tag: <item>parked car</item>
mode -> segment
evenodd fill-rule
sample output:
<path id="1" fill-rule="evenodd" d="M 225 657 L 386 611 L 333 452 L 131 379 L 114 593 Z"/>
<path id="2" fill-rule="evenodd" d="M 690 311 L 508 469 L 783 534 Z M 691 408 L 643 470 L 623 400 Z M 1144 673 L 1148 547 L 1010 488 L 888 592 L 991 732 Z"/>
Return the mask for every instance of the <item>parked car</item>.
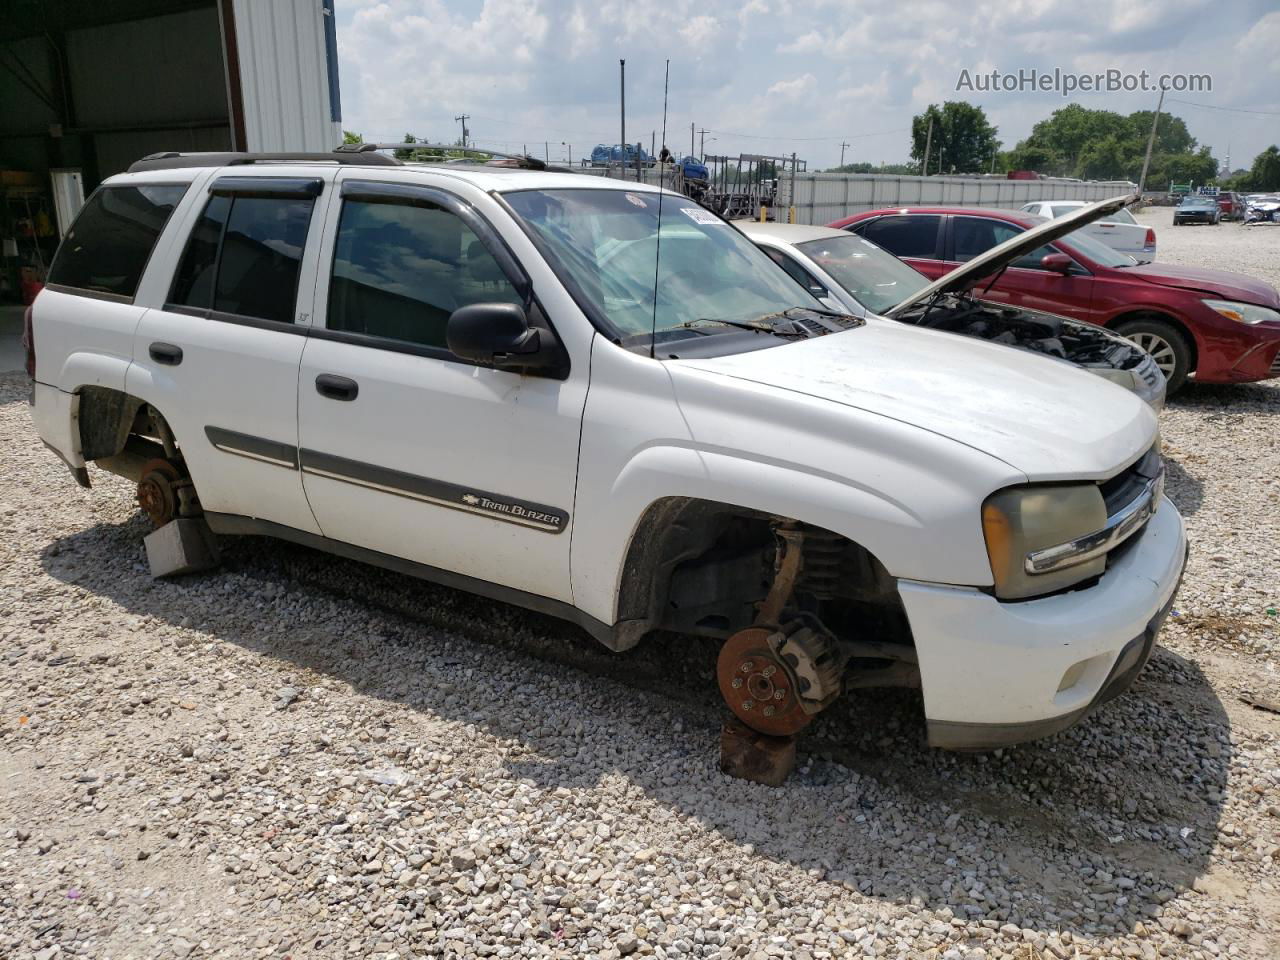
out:
<path id="1" fill-rule="evenodd" d="M 1039 311 L 1007 306 L 973 297 L 963 272 L 980 270 L 979 276 L 999 268 L 1000 247 L 986 254 L 997 263 L 972 261 L 945 277 L 957 292 L 933 296 L 936 289 L 922 273 L 863 237 L 829 227 L 741 221 L 734 224 L 807 290 L 834 309 L 862 316 L 877 314 L 906 323 L 996 342 L 1070 362 L 1134 392 L 1158 411 L 1165 400 L 1165 379 L 1151 355 L 1123 337 L 1093 325 Z M 1012 260 L 1018 253 L 1005 249 L 1005 259 Z M 1048 223 L 1036 229 L 1049 232 L 1054 226 Z"/>
<path id="2" fill-rule="evenodd" d="M 1220 191 L 1216 198 L 1219 208 L 1221 219 L 1238 220 L 1243 218 L 1245 214 L 1245 201 L 1241 195 L 1233 191 Z"/>
<path id="3" fill-rule="evenodd" d="M 686 155 L 675 164 L 680 168 L 683 176 L 687 180 L 694 180 L 707 181 L 709 177 L 709 172 L 706 166 L 691 155 Z"/>
<path id="4" fill-rule="evenodd" d="M 1216 197 L 1193 195 L 1187 195 L 1182 198 L 1173 213 L 1173 226 L 1198 223 L 1217 225 L 1221 222 L 1221 213 Z"/>
<path id="5" fill-rule="evenodd" d="M 921 687 L 930 742 L 948 748 L 993 748 L 1060 730 L 1123 691 L 1145 665 L 1184 568 L 1187 541 L 1178 511 L 1164 496 L 1157 416 L 1132 393 L 1050 358 L 894 322 L 827 310 L 727 222 L 681 195 L 642 184 L 549 171 L 403 166 L 383 154 L 349 153 L 326 163 L 237 154 L 157 155 L 106 181 L 88 200 L 53 261 L 48 285 L 26 316 L 35 429 L 86 487 L 90 462 L 133 479 L 152 522 L 221 535 L 266 534 L 568 618 L 615 651 L 630 648 L 657 629 L 722 638 L 717 680 L 729 710 L 760 733 L 794 734 L 849 687 L 902 683 Z"/>
<path id="6" fill-rule="evenodd" d="M 607 166 L 624 162 L 628 166 L 634 166 L 638 163 L 645 167 L 652 167 L 655 163 L 655 159 L 641 147 L 633 144 L 617 145 L 603 145 L 598 145 L 592 150 L 590 161 L 592 166 Z"/>
<path id="7" fill-rule="evenodd" d="M 1081 233 L 1093 237 L 1120 252 L 1133 257 L 1136 262 L 1153 262 L 1156 258 L 1156 234 L 1153 228 L 1138 223 L 1127 209 L 1121 208 L 1080 228 Z M 1051 219 L 1073 213 L 1091 204 L 1081 200 L 1057 200 L 1053 201 L 1038 201 L 1026 204 L 1021 209 L 1025 212 Z"/>
<path id="8" fill-rule="evenodd" d="M 1054 240 L 1022 256 L 979 286 L 983 298 L 1021 307 L 1037 309 L 1105 326 L 1131 339 L 1153 356 L 1168 380 L 1167 395 L 1172 396 L 1192 374 L 1198 382 L 1251 382 L 1280 376 L 1280 294 L 1272 285 L 1240 274 L 1206 268 L 1161 264 L 1139 264 L 1092 238 L 1078 234 Z M 923 207 L 870 210 L 835 222 L 831 226 L 850 229 L 900 257 L 930 278 L 937 278 L 1016 235 L 1043 223 L 1043 219 L 1023 212 L 984 208 Z"/>

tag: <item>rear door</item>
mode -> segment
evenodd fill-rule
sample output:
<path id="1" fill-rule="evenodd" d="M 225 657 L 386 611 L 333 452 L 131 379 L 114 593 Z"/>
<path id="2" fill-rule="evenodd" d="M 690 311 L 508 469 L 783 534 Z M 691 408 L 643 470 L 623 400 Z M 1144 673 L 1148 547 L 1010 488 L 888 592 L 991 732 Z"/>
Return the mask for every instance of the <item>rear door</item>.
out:
<path id="1" fill-rule="evenodd" d="M 1049 243 L 1017 259 L 1003 272 L 989 290 L 990 277 L 983 278 L 972 290 L 975 295 L 984 299 L 1089 321 L 1094 281 L 1093 274 L 1076 262 L 1068 275 L 1042 268 L 1040 261 L 1048 254 L 1066 252 Z M 993 218 L 954 214 L 951 218 L 946 243 L 947 259 L 941 262 L 943 274 L 1025 231 L 1021 226 Z"/>
<path id="2" fill-rule="evenodd" d="M 909 213 L 888 215 L 853 224 L 848 229 L 863 236 L 907 262 L 931 280 L 935 280 L 950 270 L 952 266 L 943 263 L 943 216 L 936 214 Z"/>
<path id="3" fill-rule="evenodd" d="M 196 187 L 204 193 L 190 209 L 182 248 L 172 252 L 162 307 L 146 311 L 137 328 L 128 391 L 156 406 L 173 428 L 206 512 L 246 515 L 314 533 L 320 532 L 304 496 L 297 460 L 297 376 L 313 297 L 317 230 L 334 172 L 317 166 L 301 174 L 218 174 Z"/>
<path id="4" fill-rule="evenodd" d="M 323 250 L 316 325 L 307 341 L 298 386 L 300 457 L 307 496 L 325 537 L 545 597 L 569 602 L 569 528 L 576 481 L 579 436 L 588 378 L 587 364 L 576 364 L 559 379 L 473 365 L 450 353 L 446 343 L 447 318 L 456 308 L 481 301 L 525 304 L 532 321 L 548 327 L 529 278 L 493 227 L 475 210 L 486 205 L 484 195 L 462 197 L 444 188 L 374 181 L 370 172 L 342 172 L 342 197 L 331 209 Z"/>

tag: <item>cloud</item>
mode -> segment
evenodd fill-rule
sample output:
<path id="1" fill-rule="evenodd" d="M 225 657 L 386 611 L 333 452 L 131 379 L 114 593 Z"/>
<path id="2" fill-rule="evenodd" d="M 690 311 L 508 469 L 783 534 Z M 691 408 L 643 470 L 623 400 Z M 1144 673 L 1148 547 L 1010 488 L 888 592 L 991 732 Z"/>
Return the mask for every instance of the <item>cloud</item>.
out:
<path id="1" fill-rule="evenodd" d="M 779 81 L 768 88 L 767 94 L 787 99 L 795 99 L 812 91 L 817 86 L 817 78 L 811 73 L 806 73 L 791 80 Z"/>
<path id="2" fill-rule="evenodd" d="M 574 158 L 619 138 L 619 58 L 627 59 L 627 137 L 648 143 L 662 132 L 663 67 L 672 61 L 667 133 L 703 129 L 714 152 L 800 153 L 814 168 L 837 163 L 840 141 L 852 143 L 852 160 L 893 161 L 907 158 L 909 121 L 930 102 L 964 98 L 983 106 L 1009 146 L 1065 101 L 1053 93 L 956 93 L 959 70 L 1015 72 L 1022 68 L 1091 72 L 1110 69 L 1213 74 L 1213 93 L 1179 96 L 1202 104 L 1280 111 L 1280 15 L 1273 0 L 1242 0 L 1227 5 L 1206 0 L 992 0 L 960 5 L 951 0 L 919 0 L 908 8 L 897 0 L 589 0 L 344 0 L 336 5 L 345 128 L 397 140 L 406 131 L 450 141 L 461 131 L 454 117 L 467 112 L 475 140 L 502 150 L 540 145 L 555 159 L 572 149 Z M 1247 161 L 1276 137 L 1264 118 L 1168 102 L 1202 143 L 1232 148 L 1233 162 Z M 1082 106 L 1127 112 L 1154 107 L 1155 95 L 1134 94 L 1077 96 Z"/>

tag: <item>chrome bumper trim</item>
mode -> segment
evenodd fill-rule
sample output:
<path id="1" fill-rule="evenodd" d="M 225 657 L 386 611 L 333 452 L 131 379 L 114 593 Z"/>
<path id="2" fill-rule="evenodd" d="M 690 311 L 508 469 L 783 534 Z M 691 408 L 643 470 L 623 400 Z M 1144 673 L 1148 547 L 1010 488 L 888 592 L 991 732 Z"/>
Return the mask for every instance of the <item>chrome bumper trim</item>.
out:
<path id="1" fill-rule="evenodd" d="M 1087 562 L 1109 552 L 1141 529 L 1157 509 L 1164 490 L 1165 472 L 1162 465 L 1159 473 L 1148 482 L 1140 494 L 1108 518 L 1106 526 L 1101 530 L 1067 542 L 1027 553 L 1024 562 L 1025 573 L 1032 575 L 1044 574 Z"/>

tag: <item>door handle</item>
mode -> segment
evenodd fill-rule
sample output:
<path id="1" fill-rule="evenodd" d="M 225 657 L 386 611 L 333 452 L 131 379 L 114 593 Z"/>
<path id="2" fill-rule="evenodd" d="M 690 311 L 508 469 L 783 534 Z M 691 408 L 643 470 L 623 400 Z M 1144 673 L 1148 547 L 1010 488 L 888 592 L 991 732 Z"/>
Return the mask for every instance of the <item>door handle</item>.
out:
<path id="1" fill-rule="evenodd" d="M 353 401 L 358 396 L 358 383 L 352 379 L 332 374 L 321 374 L 316 377 L 315 384 L 317 392 L 328 399 L 343 401 Z"/>
<path id="2" fill-rule="evenodd" d="M 153 361 L 160 364 L 175 366 L 181 364 L 183 357 L 183 351 L 181 347 L 165 342 L 152 342 L 149 347 L 149 354 Z"/>

